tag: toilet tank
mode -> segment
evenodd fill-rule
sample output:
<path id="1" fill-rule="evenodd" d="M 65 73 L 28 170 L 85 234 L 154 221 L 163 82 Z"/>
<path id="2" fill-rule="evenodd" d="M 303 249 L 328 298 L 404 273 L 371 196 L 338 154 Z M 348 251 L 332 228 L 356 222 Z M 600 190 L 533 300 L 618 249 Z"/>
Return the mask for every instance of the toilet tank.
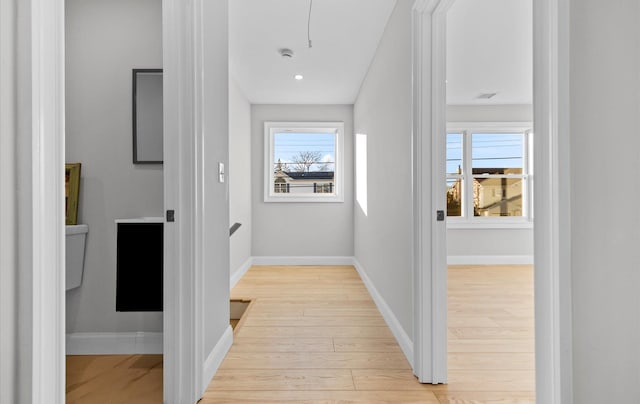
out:
<path id="1" fill-rule="evenodd" d="M 66 290 L 74 289 L 80 286 L 82 282 L 84 263 L 86 237 L 88 232 L 88 225 L 84 224 L 78 225 L 66 225 L 66 245 L 65 249 L 66 253 Z"/>

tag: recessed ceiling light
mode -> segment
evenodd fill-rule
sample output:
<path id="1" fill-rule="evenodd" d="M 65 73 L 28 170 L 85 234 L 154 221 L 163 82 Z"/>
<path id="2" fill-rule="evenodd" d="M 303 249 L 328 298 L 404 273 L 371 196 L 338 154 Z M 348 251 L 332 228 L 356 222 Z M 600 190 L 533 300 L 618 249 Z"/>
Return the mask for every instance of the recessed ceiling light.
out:
<path id="1" fill-rule="evenodd" d="M 297 80 L 302 80 L 303 78 L 304 77 L 300 74 L 297 74 L 293 77 Z"/>

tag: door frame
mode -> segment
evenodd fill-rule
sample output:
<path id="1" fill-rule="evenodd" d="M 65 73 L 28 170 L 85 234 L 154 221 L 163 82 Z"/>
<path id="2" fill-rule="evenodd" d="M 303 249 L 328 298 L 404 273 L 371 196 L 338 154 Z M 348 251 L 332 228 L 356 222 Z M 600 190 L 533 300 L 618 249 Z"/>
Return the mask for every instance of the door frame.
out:
<path id="1" fill-rule="evenodd" d="M 64 139 L 65 128 L 64 81 L 64 0 L 31 0 L 14 2 L 17 11 L 14 55 L 16 59 L 17 148 L 16 157 L 17 182 L 18 296 L 18 339 L 20 348 L 17 355 L 18 379 L 17 394 L 20 402 L 43 403 L 65 403 L 65 264 Z"/>
<path id="2" fill-rule="evenodd" d="M 65 322 L 63 189 L 64 137 L 64 0 L 31 0 L 18 2 L 18 89 L 20 108 L 18 112 L 18 179 L 24 188 L 18 199 L 20 206 L 33 206 L 19 215 L 19 273 L 20 317 L 27 326 L 20 328 L 19 335 L 24 344 L 19 356 L 30 361 L 20 369 L 20 393 L 34 403 L 64 403 L 64 326 Z M 553 404 L 572 402 L 571 329 L 569 150 L 569 0 L 535 0 L 534 5 L 534 80 L 535 178 L 534 259 L 535 263 L 536 393 L 539 401 Z M 430 190 L 432 185 L 443 181 L 437 170 L 429 171 L 434 161 L 433 134 L 445 127 L 444 104 L 433 103 L 432 95 L 442 98 L 443 68 L 432 56 L 443 51 L 442 15 L 437 6 L 451 0 L 416 0 L 413 11 L 414 155 L 414 371 L 422 382 L 441 383 L 446 381 L 446 278 L 442 259 L 445 242 L 442 222 L 436 223 L 434 213 L 444 202 Z M 198 335 L 192 327 L 183 335 L 175 326 L 164 332 L 177 338 L 171 343 L 165 342 L 166 355 L 180 346 L 190 353 L 176 368 L 184 371 L 197 368 L 194 362 L 197 347 L 186 345 Z M 163 24 L 175 16 L 184 22 L 194 18 L 194 3 L 163 0 Z M 168 365 L 165 371 L 165 395 L 184 398 L 183 391 L 194 391 L 196 382 L 172 380 Z M 170 33 L 185 35 L 176 40 L 174 51 L 181 45 L 191 50 L 189 26 L 175 23 L 163 28 L 163 39 L 168 41 Z M 185 313 L 202 298 L 180 293 L 164 299 L 182 304 L 175 314 Z M 190 282 L 175 287 L 181 292 L 189 289 L 199 274 L 189 272 Z M 196 233 L 193 228 L 182 228 L 180 235 Z M 178 204 L 183 207 L 193 201 L 187 196 Z M 184 261 L 168 255 L 169 260 L 176 260 L 179 270 Z M 180 99 L 186 106 L 194 99 Z M 191 324 L 200 316 L 193 312 Z M 180 71 L 186 77 L 194 72 Z M 186 107 L 182 112 L 194 113 Z"/>
<path id="3" fill-rule="evenodd" d="M 175 212 L 175 222 L 164 222 L 164 281 L 163 342 L 163 403 L 196 403 L 201 397 L 204 354 L 203 306 L 202 225 L 202 199 L 197 197 L 201 192 L 201 172 L 202 156 L 197 152 L 201 149 L 203 132 L 200 123 L 202 119 L 202 103 L 201 92 L 203 75 L 202 66 L 202 20 L 196 17 L 201 14 L 202 0 L 162 0 L 163 92 L 163 132 L 164 208 Z"/>
<path id="4" fill-rule="evenodd" d="M 65 247 L 64 194 L 65 130 L 65 0 L 15 0 L 17 12 L 15 49 L 17 78 L 17 150 L 18 206 L 32 206 L 20 211 L 17 219 L 18 237 L 18 280 L 19 314 L 18 337 L 20 341 L 17 394 L 22 402 L 63 404 L 65 400 Z M 172 279 L 165 286 L 163 401 L 169 403 L 196 402 L 202 395 L 203 295 L 200 287 L 203 268 L 197 257 L 203 249 L 192 246 L 202 241 L 201 204 L 196 193 L 202 184 L 193 174 L 203 161 L 196 148 L 202 134 L 197 125 L 201 116 L 202 99 L 196 90 L 202 87 L 200 71 L 204 49 L 202 42 L 203 21 L 198 18 L 203 0 L 163 0 L 163 49 L 165 69 L 164 81 L 170 95 L 164 97 L 165 109 L 174 113 L 165 115 L 165 145 L 172 145 L 170 159 L 165 158 L 165 204 L 181 213 L 178 226 L 165 226 L 165 279 Z"/>
<path id="5" fill-rule="evenodd" d="M 533 4 L 534 116 L 534 163 L 535 171 L 534 262 L 536 365 L 536 397 L 539 402 L 556 404 L 572 402 L 570 245 L 569 142 L 569 0 L 535 0 Z M 445 383 L 447 379 L 446 306 L 446 224 L 436 221 L 436 210 L 445 210 L 444 137 L 439 135 L 446 131 L 446 12 L 454 0 L 415 0 L 413 11 L 413 91 L 414 263 L 414 372 L 423 383 Z"/>
<path id="6" fill-rule="evenodd" d="M 433 135 L 446 132 L 446 61 L 445 57 L 446 12 L 454 0 L 416 0 L 412 12 L 412 63 L 413 85 L 412 122 L 413 130 L 412 143 L 413 153 L 414 277 L 414 356 L 413 361 L 414 373 L 422 383 L 438 384 L 447 382 L 447 328 L 446 221 L 438 221 L 436 211 L 446 211 L 445 157 L 441 150 L 445 149 L 444 137 Z"/>

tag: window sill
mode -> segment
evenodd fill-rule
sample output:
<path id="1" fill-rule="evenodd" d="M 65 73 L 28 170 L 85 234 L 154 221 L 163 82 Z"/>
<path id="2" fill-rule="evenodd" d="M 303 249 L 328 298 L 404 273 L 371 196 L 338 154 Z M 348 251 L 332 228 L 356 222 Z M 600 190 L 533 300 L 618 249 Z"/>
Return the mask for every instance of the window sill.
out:
<path id="1" fill-rule="evenodd" d="M 306 196 L 300 195 L 293 196 L 290 194 L 285 194 L 281 196 L 271 195 L 266 196 L 264 200 L 265 203 L 344 203 L 344 198 L 339 195 L 330 195 L 320 196 L 312 194 Z"/>
<path id="2" fill-rule="evenodd" d="M 528 220 L 518 221 L 511 221 L 503 222 L 491 220 L 491 221 L 452 221 L 450 218 L 447 222 L 447 229 L 466 229 L 473 230 L 496 229 L 533 229 L 533 222 Z"/>

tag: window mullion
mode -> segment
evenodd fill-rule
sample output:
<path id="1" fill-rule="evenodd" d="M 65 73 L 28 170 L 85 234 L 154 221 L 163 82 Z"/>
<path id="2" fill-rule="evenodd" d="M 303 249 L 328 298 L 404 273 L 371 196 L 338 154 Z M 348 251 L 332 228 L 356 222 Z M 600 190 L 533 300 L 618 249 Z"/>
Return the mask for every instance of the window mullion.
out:
<path id="1" fill-rule="evenodd" d="M 523 133 L 523 142 L 522 147 L 523 163 L 522 174 L 523 172 L 522 187 L 522 214 L 524 218 L 529 218 L 529 197 L 528 188 L 529 183 L 528 172 L 529 163 L 528 142 L 528 130 Z"/>
<path id="2" fill-rule="evenodd" d="M 467 220 L 472 220 L 474 213 L 473 185 L 472 164 L 471 132 L 466 129 L 463 133 L 463 166 L 464 178 L 463 185 L 464 183 L 463 201 L 464 215 Z"/>
<path id="3" fill-rule="evenodd" d="M 533 210 L 533 188 L 532 176 L 533 172 L 532 137 L 532 133 L 530 129 L 525 132 L 525 148 L 526 164 L 525 168 L 526 172 L 526 188 L 524 192 L 524 199 L 523 206 L 526 206 L 525 218 L 528 220 L 532 220 L 533 216 L 532 214 Z"/>

